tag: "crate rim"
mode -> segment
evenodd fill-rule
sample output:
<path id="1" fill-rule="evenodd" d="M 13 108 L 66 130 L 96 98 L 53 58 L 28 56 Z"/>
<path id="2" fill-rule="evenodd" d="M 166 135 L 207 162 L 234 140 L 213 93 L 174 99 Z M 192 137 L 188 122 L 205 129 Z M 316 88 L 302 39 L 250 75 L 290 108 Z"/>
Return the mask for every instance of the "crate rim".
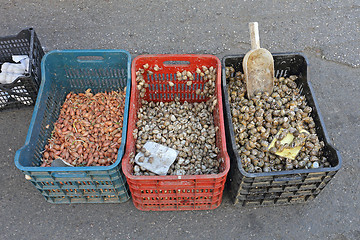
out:
<path id="1" fill-rule="evenodd" d="M 327 132 L 322 115 L 319 108 L 310 80 L 308 79 L 307 81 L 309 85 L 310 91 L 314 101 L 314 103 L 318 113 L 320 122 L 324 131 L 325 140 L 329 147 L 333 148 L 335 151 L 339 161 L 337 165 L 333 167 L 322 168 L 306 169 L 302 169 L 279 171 L 270 172 L 254 173 L 249 173 L 244 170 L 242 166 L 238 152 L 234 150 L 233 141 L 229 145 L 229 150 L 235 155 L 238 169 L 243 176 L 251 178 L 260 177 L 280 176 L 285 175 L 296 175 L 312 173 L 325 172 L 337 171 L 341 168 L 342 162 L 342 158 L 337 148 L 334 147 L 329 140 Z M 224 93 L 228 93 L 227 92 L 227 88 L 225 70 L 225 63 L 226 59 L 231 58 L 235 58 L 244 57 L 246 54 L 235 54 L 233 55 L 225 55 L 222 59 L 222 86 Z M 280 52 L 278 53 L 272 53 L 273 56 L 280 56 L 297 55 L 303 57 L 307 65 L 307 71 L 309 75 L 309 67 L 310 65 L 307 57 L 303 53 L 297 52 Z M 230 115 L 229 122 L 230 138 L 233 139 L 234 134 L 234 130 L 232 120 Z M 224 109 L 227 108 L 225 103 L 229 102 L 228 95 L 224 94 L 224 98 L 225 102 L 224 105 Z"/>
<path id="2" fill-rule="evenodd" d="M 226 144 L 225 129 L 224 120 L 222 125 L 220 122 L 220 128 L 222 128 L 225 136 L 222 136 L 222 146 L 225 158 L 223 160 L 225 165 L 225 169 L 221 173 L 215 174 L 193 175 L 172 175 L 140 176 L 136 176 L 127 171 L 126 166 L 131 163 L 128 163 L 130 155 L 130 141 L 126 141 L 126 151 L 122 162 L 122 166 L 123 172 L 128 181 L 139 181 L 139 180 L 143 181 L 147 180 L 158 181 L 163 181 L 186 180 L 199 180 L 210 179 L 214 180 L 214 176 L 217 180 L 227 176 L 230 169 L 230 158 L 227 149 Z M 136 77 L 136 69 L 135 64 L 137 60 L 146 57 L 170 57 L 179 58 L 196 57 L 203 57 L 212 58 L 217 61 L 217 78 L 221 78 L 221 63 L 218 57 L 214 55 L 208 54 L 146 54 L 137 56 L 133 59 L 131 69 L 131 81 L 135 81 Z M 222 97 L 222 93 L 221 88 L 221 80 L 220 83 L 216 83 L 219 88 L 220 97 Z M 135 94 L 130 94 L 131 102 L 135 102 Z M 220 118 L 224 119 L 224 115 L 223 111 L 219 111 Z M 221 98 L 219 102 L 219 106 L 224 107 L 222 103 L 222 98 Z M 136 89 L 136 85 L 132 84 L 132 88 Z"/>
<path id="3" fill-rule="evenodd" d="M 111 170 L 115 168 L 121 164 L 122 159 L 124 155 L 127 136 L 128 119 L 129 111 L 130 98 L 131 82 L 131 74 L 130 70 L 131 64 L 131 56 L 129 52 L 125 50 L 121 49 L 76 49 L 74 50 L 68 49 L 64 50 L 55 50 L 51 51 L 44 55 L 41 62 L 42 75 L 42 79 L 34 109 L 24 145 L 16 151 L 15 156 L 15 166 L 22 171 L 27 172 L 60 172 L 64 171 L 71 172 L 75 172 L 82 171 L 80 172 L 91 171 L 106 171 Z M 98 53 L 123 53 L 127 55 L 128 59 L 127 64 L 127 68 L 128 74 L 126 86 L 126 95 L 124 113 L 125 113 L 123 122 L 126 128 L 126 132 L 122 132 L 122 142 L 118 150 L 118 152 L 122 149 L 122 155 L 120 156 L 118 155 L 115 163 L 109 166 L 76 167 L 25 167 L 21 165 L 19 161 L 20 153 L 26 149 L 29 145 L 37 114 L 39 108 L 43 93 L 43 89 L 45 84 L 45 62 L 48 56 L 60 53 L 89 53 L 93 54 Z"/>
<path id="4" fill-rule="evenodd" d="M 29 32 L 34 31 L 36 30 L 32 27 L 27 27 L 25 28 L 24 28 L 19 32 L 16 34 L 9 35 L 5 36 L 1 36 L 0 38 L 0 42 L 1 41 L 8 38 L 16 37 L 23 31 L 31 31 Z"/>
<path id="5" fill-rule="evenodd" d="M 178 58 L 197 57 L 204 57 L 208 58 L 210 57 L 217 61 L 219 65 L 218 69 L 221 69 L 221 63 L 220 59 L 216 56 L 211 54 L 198 54 L 190 53 L 187 53 L 183 54 L 142 54 L 135 57 L 132 62 L 133 63 L 137 61 L 142 58 L 149 57 L 169 57 Z M 135 64 L 132 64 L 132 69 L 135 69 Z M 185 60 L 178 60 L 181 61 L 187 61 Z M 180 63 L 179 65 L 181 65 Z"/>

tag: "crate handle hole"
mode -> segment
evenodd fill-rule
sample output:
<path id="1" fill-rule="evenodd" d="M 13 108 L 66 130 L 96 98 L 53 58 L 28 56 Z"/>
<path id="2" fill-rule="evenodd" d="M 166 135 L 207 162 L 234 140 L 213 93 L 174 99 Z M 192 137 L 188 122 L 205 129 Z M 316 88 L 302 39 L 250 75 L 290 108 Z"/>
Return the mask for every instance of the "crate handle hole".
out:
<path id="1" fill-rule="evenodd" d="M 102 61 L 105 59 L 101 56 L 78 56 L 77 59 L 79 61 Z"/>
<path id="2" fill-rule="evenodd" d="M 166 61 L 162 63 L 165 65 L 190 65 L 190 62 L 188 61 Z"/>

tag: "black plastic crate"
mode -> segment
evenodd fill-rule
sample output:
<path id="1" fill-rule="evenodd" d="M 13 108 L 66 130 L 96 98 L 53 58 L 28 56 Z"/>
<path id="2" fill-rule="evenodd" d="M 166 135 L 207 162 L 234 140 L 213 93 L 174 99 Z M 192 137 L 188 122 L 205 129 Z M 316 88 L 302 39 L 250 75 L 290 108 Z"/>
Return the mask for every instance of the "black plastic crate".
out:
<path id="1" fill-rule="evenodd" d="M 253 173 L 249 173 L 244 170 L 235 143 L 235 139 L 226 81 L 225 68 L 232 66 L 237 71 L 243 72 L 242 63 L 244 55 L 225 56 L 222 60 L 223 71 L 222 78 L 222 86 L 224 106 L 224 114 L 227 148 L 231 162 L 231 166 L 229 174 L 228 183 L 234 204 L 240 203 L 242 206 L 255 205 L 274 205 L 298 203 L 302 203 L 315 198 L 321 191 L 341 167 L 342 160 L 340 154 L 330 143 L 325 127 L 311 84 L 308 80 L 308 62 L 305 56 L 298 53 L 280 53 L 272 55 L 274 56 L 275 77 L 286 77 L 292 75 L 296 75 L 299 77 L 296 81 L 301 91 L 301 94 L 305 96 L 308 104 L 313 110 L 311 115 L 315 122 L 316 126 L 316 132 L 320 141 L 324 141 L 325 145 L 323 149 L 324 155 L 330 163 L 331 167 L 312 169 L 301 169 L 271 172 Z"/>
<path id="2" fill-rule="evenodd" d="M 44 54 L 44 52 L 33 28 L 29 28 L 23 30 L 15 36 L 0 37 L 0 66 L 5 62 L 12 62 L 12 55 L 28 55 L 30 60 L 29 63 L 29 73 L 26 73 L 23 77 L 19 77 L 13 82 L 9 84 L 0 84 L 0 111 L 6 109 L 18 107 L 34 105 L 37 95 L 41 80 L 41 60 Z"/>

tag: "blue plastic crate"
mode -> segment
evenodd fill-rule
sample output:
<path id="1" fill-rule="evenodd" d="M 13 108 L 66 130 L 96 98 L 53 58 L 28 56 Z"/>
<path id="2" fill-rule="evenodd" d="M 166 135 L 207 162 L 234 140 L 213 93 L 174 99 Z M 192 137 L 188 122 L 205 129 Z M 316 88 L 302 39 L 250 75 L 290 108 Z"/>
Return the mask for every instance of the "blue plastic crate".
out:
<path id="1" fill-rule="evenodd" d="M 59 51 L 53 51 L 45 55 L 41 63 L 42 75 L 42 81 L 24 146 L 17 151 L 15 157 L 15 164 L 37 188 L 49 203 L 118 203 L 127 201 L 130 197 L 126 180 L 121 170 L 121 160 L 124 154 L 127 132 L 131 78 L 130 70 L 131 56 L 127 51 L 121 50 L 63 50 Z M 81 93 L 90 88 L 93 93 L 123 89 L 126 87 L 126 93 L 122 139 L 116 162 L 109 166 L 73 167 L 38 167 L 42 164 L 41 156 L 53 129 L 66 96 L 70 92 Z"/>

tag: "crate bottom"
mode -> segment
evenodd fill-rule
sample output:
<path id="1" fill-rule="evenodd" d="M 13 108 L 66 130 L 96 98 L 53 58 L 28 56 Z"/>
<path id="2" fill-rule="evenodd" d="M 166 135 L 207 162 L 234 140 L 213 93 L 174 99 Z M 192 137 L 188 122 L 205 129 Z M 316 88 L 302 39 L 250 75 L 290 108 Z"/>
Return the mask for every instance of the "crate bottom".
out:
<path id="1" fill-rule="evenodd" d="M 250 200 L 243 200 L 235 199 L 234 204 L 238 204 L 242 206 L 271 206 L 286 205 L 300 203 L 304 203 L 312 200 L 316 198 L 317 195 L 306 195 L 304 196 L 295 196 L 283 198 L 268 199 Z"/>
<path id="2" fill-rule="evenodd" d="M 202 192 L 203 195 L 199 195 L 199 189 L 194 190 L 184 191 L 186 192 L 172 190 L 162 191 L 164 190 L 154 191 L 155 194 L 147 194 L 144 192 L 153 192 L 153 191 L 135 191 L 133 194 L 133 202 L 136 208 L 140 210 L 147 211 L 163 211 L 186 210 L 209 210 L 217 208 L 221 204 L 222 200 L 222 191 L 220 191 L 215 194 L 213 189 L 210 191 Z M 166 192 L 169 194 L 164 194 Z M 162 192 L 163 194 L 159 193 Z"/>
<path id="3" fill-rule="evenodd" d="M 221 200 L 220 200 L 216 203 L 198 203 L 180 204 L 172 203 L 174 204 L 168 203 L 170 204 L 163 204 L 163 202 L 160 204 L 140 204 L 135 201 L 133 201 L 134 204 L 137 209 L 144 211 L 167 211 L 188 210 L 211 210 L 216 208 L 220 206 L 221 202 Z"/>
<path id="4" fill-rule="evenodd" d="M 83 203 L 123 203 L 129 200 L 130 198 L 129 194 L 128 193 L 124 193 L 124 194 L 117 196 L 103 196 L 83 197 L 79 197 L 71 196 L 73 197 L 68 196 L 64 197 L 56 197 L 48 196 L 50 197 L 44 196 L 44 197 L 47 202 L 57 204 L 62 204 Z"/>
<path id="5" fill-rule="evenodd" d="M 42 195 L 49 197 L 98 197 L 115 196 L 124 194 L 127 191 L 123 190 L 117 190 L 97 191 L 95 190 L 83 192 L 81 191 L 63 191 L 49 190 L 51 191 L 45 190 L 47 191 L 39 191 L 43 194 Z"/>
<path id="6" fill-rule="evenodd" d="M 127 182 L 126 183 L 125 177 L 121 176 L 120 178 L 116 177 L 114 181 L 110 181 L 96 180 L 88 181 L 86 178 L 77 180 L 67 181 L 55 181 L 51 182 L 35 181 L 30 181 L 43 196 L 47 202 L 52 203 L 59 204 L 82 203 L 121 203 L 126 201 L 130 199 L 130 194 Z M 35 180 L 35 177 L 31 178 Z"/>

